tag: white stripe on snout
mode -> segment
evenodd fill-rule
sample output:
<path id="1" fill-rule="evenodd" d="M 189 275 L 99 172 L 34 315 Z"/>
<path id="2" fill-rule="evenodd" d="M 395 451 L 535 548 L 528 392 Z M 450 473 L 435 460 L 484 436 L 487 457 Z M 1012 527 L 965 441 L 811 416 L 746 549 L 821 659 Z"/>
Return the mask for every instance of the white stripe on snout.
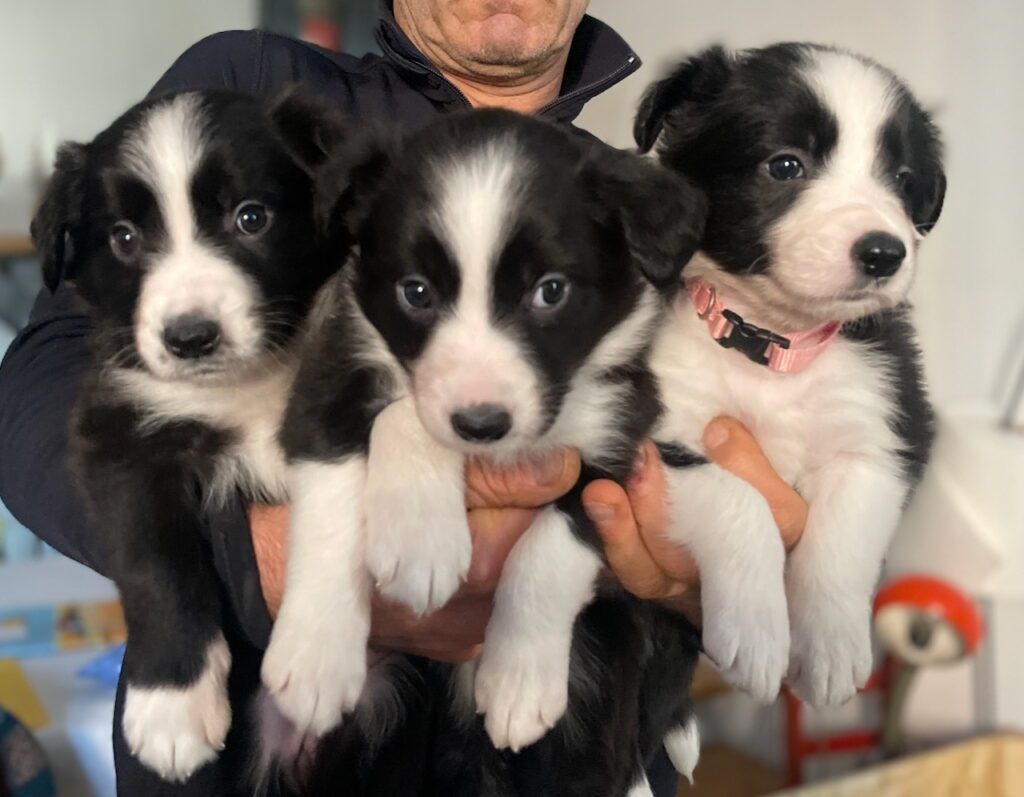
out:
<path id="1" fill-rule="evenodd" d="M 163 345 L 164 326 L 185 314 L 198 314 L 220 324 L 222 344 L 204 365 L 238 363 L 259 354 L 263 331 L 256 310 L 259 300 L 258 288 L 244 270 L 200 238 L 192 201 L 192 182 L 206 151 L 205 112 L 198 94 L 184 94 L 152 108 L 125 142 L 123 153 L 126 165 L 153 191 L 167 237 L 159 251 L 147 250 L 145 272 L 136 309 L 136 345 L 146 365 L 156 374 L 164 378 L 187 377 L 189 366 L 171 355 Z"/>
<path id="2" fill-rule="evenodd" d="M 476 404 L 491 403 L 504 405 L 513 417 L 513 436 L 535 433 L 543 421 L 537 376 L 513 334 L 496 326 L 491 307 L 494 270 L 523 197 L 524 176 L 532 166 L 511 138 L 488 142 L 474 152 L 435 165 L 436 195 L 435 219 L 439 235 L 459 272 L 460 290 L 453 307 L 438 324 L 427 347 L 413 370 L 417 408 L 427 429 L 442 440 L 459 446 L 463 442 L 454 437 L 449 420 L 452 413 Z"/>

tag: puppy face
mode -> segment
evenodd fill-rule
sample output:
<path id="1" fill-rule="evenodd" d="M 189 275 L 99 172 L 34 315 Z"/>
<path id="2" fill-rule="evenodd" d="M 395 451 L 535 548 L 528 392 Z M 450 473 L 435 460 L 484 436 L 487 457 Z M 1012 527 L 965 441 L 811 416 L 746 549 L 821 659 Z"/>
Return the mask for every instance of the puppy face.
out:
<path id="1" fill-rule="evenodd" d="M 708 192 L 711 207 L 702 258 L 695 261 L 695 269 L 716 272 L 721 283 L 766 305 L 767 314 L 805 322 L 854 319 L 902 302 L 913 280 L 919 241 L 938 220 L 945 188 L 937 131 L 906 88 L 887 70 L 859 56 L 811 45 L 781 45 L 731 56 L 716 48 L 688 62 L 647 93 L 634 130 L 643 151 L 655 146 L 663 162 L 691 177 Z"/>
<path id="2" fill-rule="evenodd" d="M 668 291 L 698 241 L 704 211 L 698 193 L 670 173 L 631 155 L 586 147 L 552 125 L 506 112 L 482 111 L 441 120 L 402 144 L 377 188 L 364 220 L 357 229 L 356 293 L 364 312 L 409 375 L 421 421 L 439 441 L 464 451 L 512 457 L 540 442 L 562 412 L 574 380 L 628 363 L 644 347 L 661 302 L 655 284 Z"/>
<path id="3" fill-rule="evenodd" d="M 315 107 L 296 94 L 270 108 L 238 95 L 222 93 L 184 93 L 137 105 L 89 144 L 67 146 L 32 229 L 44 256 L 47 281 L 54 284 L 60 274 L 76 282 L 80 293 L 91 307 L 102 339 L 118 364 L 143 367 L 162 379 L 208 380 L 235 375 L 264 361 L 288 342 L 323 276 L 324 267 L 316 260 L 318 235 L 313 212 L 312 150 L 292 139 L 296 116 L 307 116 L 306 136 L 319 134 Z"/>

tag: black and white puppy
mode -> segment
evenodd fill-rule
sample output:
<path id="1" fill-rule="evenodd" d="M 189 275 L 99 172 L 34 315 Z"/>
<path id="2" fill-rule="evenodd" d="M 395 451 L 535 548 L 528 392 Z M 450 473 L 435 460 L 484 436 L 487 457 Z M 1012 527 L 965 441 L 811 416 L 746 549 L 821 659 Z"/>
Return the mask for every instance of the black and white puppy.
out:
<path id="1" fill-rule="evenodd" d="M 594 595 L 602 560 L 595 530 L 581 508 L 581 487 L 596 477 L 624 480 L 659 411 L 658 392 L 646 361 L 653 335 L 702 232 L 704 200 L 685 179 L 635 156 L 583 141 L 547 122 L 494 109 L 442 118 L 402 141 L 339 166 L 344 191 L 331 215 L 355 233 L 356 253 L 331 286 L 330 311 L 308 340 L 281 436 L 291 467 L 292 519 L 286 593 L 263 668 L 264 682 L 296 725 L 322 734 L 354 706 L 364 682 L 370 585 L 421 612 L 443 606 L 467 574 L 472 549 L 464 502 L 463 463 L 474 455 L 511 466 L 566 446 L 580 450 L 585 464 L 579 486 L 557 504 L 541 510 L 505 565 L 475 682 L 475 703 L 496 746 L 518 750 L 534 743 L 558 722 L 567 708 L 574 623 Z M 595 773 L 610 763 L 605 744 L 619 726 L 590 727 L 581 715 L 582 737 L 591 741 Z M 621 744 L 633 781 L 642 776 L 636 756 L 638 687 L 625 709 L 634 735 Z M 652 645 L 640 638 L 627 655 Z M 626 794 L 606 779 L 607 794 Z M 696 656 L 694 643 L 679 658 Z"/>
<path id="2" fill-rule="evenodd" d="M 296 364 L 289 354 L 317 290 L 330 274 L 313 213 L 313 171 L 344 126 L 297 93 L 271 105 L 224 91 L 171 94 L 138 104 L 88 144 L 65 144 L 32 229 L 43 260 L 45 282 L 53 290 L 61 278 L 73 281 L 93 321 L 94 364 L 85 379 L 71 427 L 71 465 L 123 601 L 129 636 L 124 666 L 127 683 L 123 729 L 129 747 L 142 762 L 170 780 L 183 780 L 221 750 L 231 719 L 225 684 L 231 661 L 222 630 L 218 586 L 204 532 L 204 512 L 242 494 L 248 500 L 281 501 L 285 496 L 285 463 L 276 436 Z"/>
<path id="3" fill-rule="evenodd" d="M 938 131 L 904 84 L 893 73 L 864 57 L 811 44 L 783 44 L 731 55 L 716 47 L 685 62 L 646 94 L 634 129 L 641 151 L 655 150 L 662 163 L 692 180 L 709 195 L 710 213 L 703 248 L 683 272 L 688 289 L 659 335 L 652 362 L 667 407 L 655 433 L 669 468 L 671 499 L 685 509 L 673 518 L 672 537 L 695 553 L 701 572 L 705 648 L 737 685 L 764 699 L 774 697 L 785 674 L 797 695 L 814 704 L 842 703 L 864 684 L 871 670 L 870 601 L 887 545 L 928 456 L 933 428 L 906 299 L 918 262 L 918 244 L 939 218 L 945 187 Z M 811 506 L 806 532 L 787 562 L 769 507 L 755 489 L 701 457 L 702 431 L 713 416 L 732 415 L 748 425 L 782 477 L 799 491 Z"/>

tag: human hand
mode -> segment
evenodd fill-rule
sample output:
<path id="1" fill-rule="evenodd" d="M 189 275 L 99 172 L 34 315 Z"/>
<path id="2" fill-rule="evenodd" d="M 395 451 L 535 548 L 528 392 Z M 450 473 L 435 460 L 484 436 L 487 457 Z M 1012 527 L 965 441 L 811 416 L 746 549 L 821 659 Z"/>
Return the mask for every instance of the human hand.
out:
<path id="1" fill-rule="evenodd" d="M 578 479 L 580 464 L 578 453 L 563 450 L 534 465 L 500 468 L 475 460 L 468 464 L 466 472 L 466 498 L 468 522 L 473 538 L 473 556 L 466 583 L 445 607 L 429 616 L 419 617 L 409 609 L 374 596 L 370 645 L 379 650 L 393 650 L 450 662 L 468 661 L 478 656 L 493 603 L 493 597 L 504 562 L 515 543 L 530 525 L 537 508 L 553 501 L 568 491 Z M 271 616 L 276 616 L 283 595 L 288 517 L 288 507 L 256 505 L 250 509 L 250 524 L 264 598 Z"/>
<path id="2" fill-rule="evenodd" d="M 638 597 L 665 601 L 699 622 L 698 572 L 695 561 L 685 549 L 668 539 L 666 532 L 668 525 L 665 478 L 661 461 L 655 445 L 648 440 L 642 447 L 636 470 L 625 488 L 612 481 L 600 480 L 587 486 L 583 494 L 584 505 L 602 537 L 609 566 L 623 586 Z M 767 500 L 788 550 L 798 542 L 806 523 L 808 507 L 802 497 L 778 475 L 749 431 L 737 419 L 719 417 L 710 422 L 704 432 L 704 448 L 709 459 L 754 486 Z"/>

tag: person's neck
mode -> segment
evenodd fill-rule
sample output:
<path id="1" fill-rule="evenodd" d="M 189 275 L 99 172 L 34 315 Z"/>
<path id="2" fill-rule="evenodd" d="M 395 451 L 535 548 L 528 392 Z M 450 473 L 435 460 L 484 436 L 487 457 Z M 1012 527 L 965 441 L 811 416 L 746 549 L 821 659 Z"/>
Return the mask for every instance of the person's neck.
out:
<path id="1" fill-rule="evenodd" d="M 547 62 L 520 72 L 490 65 L 461 64 L 419 31 L 413 21 L 406 18 L 405 9 L 396 2 L 395 9 L 396 22 L 412 43 L 445 78 L 463 93 L 473 108 L 500 107 L 523 113 L 534 113 L 559 97 L 569 50 L 558 53 Z"/>

